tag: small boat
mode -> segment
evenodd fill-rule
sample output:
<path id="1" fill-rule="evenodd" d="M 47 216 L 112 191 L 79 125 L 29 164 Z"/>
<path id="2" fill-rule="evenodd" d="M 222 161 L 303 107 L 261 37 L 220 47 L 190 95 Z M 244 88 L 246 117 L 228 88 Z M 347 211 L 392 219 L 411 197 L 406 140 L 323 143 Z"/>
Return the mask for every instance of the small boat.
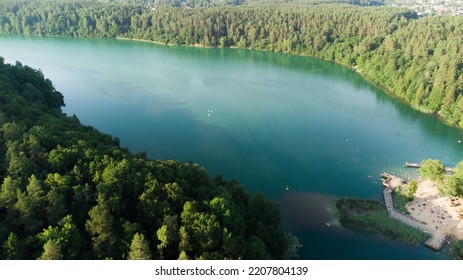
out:
<path id="1" fill-rule="evenodd" d="M 289 186 L 286 186 L 285 189 L 286 191 L 290 191 Z"/>
<path id="2" fill-rule="evenodd" d="M 330 227 L 332 226 L 328 223 L 324 224 L 329 227 Z"/>

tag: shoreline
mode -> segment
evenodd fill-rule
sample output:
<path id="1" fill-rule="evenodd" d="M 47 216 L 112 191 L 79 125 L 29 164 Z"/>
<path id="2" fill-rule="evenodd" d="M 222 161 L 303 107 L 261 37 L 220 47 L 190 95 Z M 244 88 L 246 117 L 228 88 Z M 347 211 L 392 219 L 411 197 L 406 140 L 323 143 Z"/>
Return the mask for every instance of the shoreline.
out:
<path id="1" fill-rule="evenodd" d="M 198 43 L 192 44 L 179 44 L 156 41 L 145 39 L 131 38 L 119 36 L 111 37 L 88 37 L 68 35 L 53 35 L 33 34 L 31 35 L 21 34 L 1 33 L 0 35 L 13 35 L 28 36 L 51 37 L 70 37 L 75 38 L 98 39 L 110 39 L 124 41 L 129 41 L 149 43 L 159 45 L 204 48 L 221 48 L 260 51 L 293 55 L 318 59 L 324 61 L 334 63 L 344 68 L 349 69 L 358 74 L 366 81 L 376 88 L 380 89 L 393 99 L 409 107 L 413 110 L 437 119 L 441 123 L 450 127 L 463 131 L 463 127 L 459 127 L 457 123 L 452 123 L 439 114 L 438 112 L 434 113 L 416 106 L 401 97 L 391 90 L 377 83 L 371 78 L 360 70 L 357 65 L 350 66 L 342 63 L 342 62 L 334 60 L 328 60 L 321 57 L 305 54 L 288 51 L 283 52 L 279 52 L 271 50 L 248 48 L 241 48 L 234 46 L 221 47 L 217 46 L 206 46 Z"/>
<path id="2" fill-rule="evenodd" d="M 349 198 L 310 192 L 296 192 L 292 193 L 286 193 L 280 198 L 278 202 L 280 206 L 282 217 L 282 221 L 290 225 L 295 225 L 299 227 L 314 229 L 320 231 L 334 230 L 340 233 L 351 230 L 361 234 L 379 234 L 389 239 L 410 244 L 421 245 L 429 238 L 429 235 L 410 225 L 402 223 L 388 214 L 387 208 L 382 201 L 378 200 Z M 299 213 L 305 213 L 303 216 Z"/>
<path id="3" fill-rule="evenodd" d="M 190 45 L 185 44 L 183 45 L 171 43 L 168 43 L 160 41 L 154 41 L 146 39 L 139 39 L 135 38 L 121 37 L 117 36 L 112 39 L 118 40 L 125 41 L 144 42 L 145 43 L 150 43 L 158 45 L 173 46 L 193 47 L 202 48 L 215 48 L 213 47 L 205 46 L 198 43 L 197 43 Z"/>
<path id="4" fill-rule="evenodd" d="M 117 36 L 113 38 L 117 40 L 122 40 L 140 42 L 150 43 L 159 45 L 188 47 L 207 48 L 238 49 L 243 50 L 260 51 L 293 55 L 304 57 L 308 57 L 323 60 L 321 61 L 332 62 L 340 66 L 353 71 L 361 76 L 362 78 L 373 86 L 382 90 L 389 96 L 395 100 L 400 102 L 416 111 L 429 116 L 435 118 L 442 123 L 446 125 L 459 130 L 463 130 L 463 127 L 459 127 L 457 123 L 452 123 L 439 114 L 438 112 L 434 113 L 431 111 L 420 108 L 409 102 L 398 95 L 393 91 L 377 83 L 360 69 L 359 69 L 358 65 L 349 66 L 339 61 L 333 60 L 329 60 L 316 56 L 299 53 L 288 51 L 283 52 L 279 52 L 271 50 L 262 49 L 246 48 L 242 48 L 235 46 L 222 47 L 216 46 L 205 46 L 199 43 L 191 44 L 182 44 L 168 43 L 160 41 L 155 41 L 147 39 L 142 39 L 123 37 Z"/>
<path id="5" fill-rule="evenodd" d="M 439 232 L 445 232 L 451 236 L 453 240 L 463 240 L 463 219 L 460 218 L 460 214 L 463 210 L 461 198 L 453 198 L 440 195 L 435 184 L 428 180 L 423 180 L 418 183 L 418 189 L 414 200 L 406 204 L 406 207 L 410 213 L 410 216 L 417 220 L 425 222 L 435 228 Z"/>
<path id="6" fill-rule="evenodd" d="M 437 251 L 446 243 L 449 237 L 454 241 L 463 240 L 463 221 L 460 217 L 459 213 L 463 212 L 463 207 L 456 207 L 461 205 L 460 199 L 452 198 L 440 195 L 436 185 L 429 180 L 419 180 L 417 183 L 418 189 L 413 200 L 409 202 L 405 205 L 410 214 L 408 215 L 399 211 L 393 206 L 392 193 L 397 188 L 401 189 L 408 187 L 409 182 L 402 178 L 385 173 L 383 173 L 384 199 L 390 216 L 400 221 L 423 231 L 431 235 L 431 236 L 424 244 Z"/>

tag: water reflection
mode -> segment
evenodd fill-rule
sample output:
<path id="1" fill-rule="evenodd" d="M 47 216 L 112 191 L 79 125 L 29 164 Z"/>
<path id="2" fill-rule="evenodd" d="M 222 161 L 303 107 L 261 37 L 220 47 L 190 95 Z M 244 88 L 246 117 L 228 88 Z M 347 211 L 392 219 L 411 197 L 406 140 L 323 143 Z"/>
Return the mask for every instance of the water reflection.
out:
<path id="1" fill-rule="evenodd" d="M 359 260 L 380 259 L 444 259 L 448 257 L 444 251 L 437 253 L 423 245 L 413 245 L 395 241 L 386 238 L 380 235 L 368 234 L 368 238 L 363 234 L 349 230 L 339 225 L 338 221 L 334 220 L 335 214 L 335 202 L 337 198 L 333 196 L 322 195 L 317 193 L 299 192 L 287 192 L 278 200 L 282 212 L 283 224 L 286 230 L 295 234 L 302 240 L 303 248 L 300 253 L 300 257 L 304 259 L 355 259 Z M 448 250 L 447 246 L 442 250 Z"/>
<path id="2" fill-rule="evenodd" d="M 461 160 L 461 147 L 456 140 L 462 138 L 461 132 L 409 108 L 362 79 L 357 73 L 333 63 L 305 57 L 244 50 L 173 47 L 126 41 L 74 39 L 68 38 L 0 37 L 0 52 L 9 62 L 17 60 L 42 70 L 65 96 L 67 113 L 77 115 L 84 124 L 90 124 L 105 132 L 119 137 L 133 152 L 146 151 L 151 158 L 171 158 L 184 161 L 192 160 L 201 164 L 213 175 L 220 172 L 227 178 L 236 177 L 251 193 L 261 191 L 271 198 L 282 203 L 286 225 L 299 234 L 306 244 L 302 256 L 309 258 L 399 258 L 400 246 L 378 237 L 365 238 L 361 235 L 337 228 L 328 230 L 324 216 L 316 208 L 327 202 L 319 196 L 315 200 L 302 194 L 297 202 L 288 199 L 284 186 L 291 185 L 291 192 L 381 199 L 380 173 L 386 171 L 404 172 L 401 167 L 405 161 L 419 161 L 428 157 L 440 158 L 449 166 Z M 406 246 L 405 258 L 435 258 L 428 251 Z"/>

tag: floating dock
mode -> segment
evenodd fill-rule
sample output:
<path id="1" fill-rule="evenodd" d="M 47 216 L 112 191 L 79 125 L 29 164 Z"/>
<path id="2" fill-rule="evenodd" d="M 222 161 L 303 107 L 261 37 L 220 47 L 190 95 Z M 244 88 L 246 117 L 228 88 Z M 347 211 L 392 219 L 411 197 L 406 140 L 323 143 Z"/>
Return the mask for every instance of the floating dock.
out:
<path id="1" fill-rule="evenodd" d="M 419 168 L 423 166 L 423 163 L 413 163 L 405 162 L 404 167 L 415 168 Z M 448 172 L 455 172 L 455 168 L 449 167 L 444 167 L 445 171 Z"/>

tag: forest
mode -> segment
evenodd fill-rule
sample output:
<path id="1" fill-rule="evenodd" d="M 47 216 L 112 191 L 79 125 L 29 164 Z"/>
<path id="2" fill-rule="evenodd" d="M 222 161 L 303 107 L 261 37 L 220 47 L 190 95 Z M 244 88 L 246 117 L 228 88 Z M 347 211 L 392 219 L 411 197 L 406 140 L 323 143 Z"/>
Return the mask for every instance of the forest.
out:
<path id="1" fill-rule="evenodd" d="M 45 78 L 41 72 L 18 62 L 14 65 L 7 64 L 0 57 L 0 247 L 0 259 L 278 259 L 290 257 L 291 253 L 288 249 L 288 236 L 295 238 L 279 229 L 280 215 L 279 207 L 259 194 L 250 196 L 236 180 L 225 181 L 220 174 L 211 178 L 203 168 L 191 162 L 182 163 L 171 160 L 148 160 L 145 153 L 133 154 L 119 146 L 119 140 L 80 123 L 76 116 L 67 116 L 60 110 L 64 104 L 63 95 L 55 90 L 51 81 Z"/>
<path id="2" fill-rule="evenodd" d="M 463 50 L 463 18 L 452 16 L 430 16 L 420 17 L 414 12 L 406 9 L 362 4 L 375 4 L 369 1 L 352 1 L 357 4 L 333 3 L 339 1 L 281 1 L 259 0 L 221 6 L 183 5 L 146 5 L 150 1 L 137 4 L 127 1 L 107 1 L 103 2 L 63 0 L 53 1 L 31 1 L 21 2 L 6 0 L 0 4 L 0 33 L 9 34 L 78 36 L 85 37 L 138 39 L 168 44 L 205 46 L 210 47 L 234 47 L 311 56 L 339 63 L 356 70 L 366 78 L 420 111 L 437 116 L 443 121 L 454 126 L 463 127 Z"/>
<path id="3" fill-rule="evenodd" d="M 211 178 L 203 168 L 193 163 L 149 160 L 144 153 L 134 155 L 119 146 L 119 140 L 81 124 L 76 116 L 66 116 L 60 109 L 64 104 L 63 97 L 39 71 L 20 64 L 8 65 L 1 58 L 0 63 L 0 196 L 0 258 L 11 259 L 279 259 L 291 256 L 291 236 L 279 229 L 280 217 L 278 206 L 259 194 L 250 196 L 236 180 L 225 181 L 220 175 Z M 416 109 L 433 115 L 454 126 L 463 127 L 463 18 L 451 16 L 420 16 L 408 9 L 377 6 L 372 1 L 302 0 L 192 1 L 110 0 L 106 1 L 74 0 L 35 0 L 21 1 L 5 0 L 0 3 L 0 34 L 9 34 L 134 39 L 166 44 L 252 49 L 314 57 L 336 62 L 356 70 L 366 78 Z M 442 186 L 444 192 L 461 196 L 462 171 Z"/>

